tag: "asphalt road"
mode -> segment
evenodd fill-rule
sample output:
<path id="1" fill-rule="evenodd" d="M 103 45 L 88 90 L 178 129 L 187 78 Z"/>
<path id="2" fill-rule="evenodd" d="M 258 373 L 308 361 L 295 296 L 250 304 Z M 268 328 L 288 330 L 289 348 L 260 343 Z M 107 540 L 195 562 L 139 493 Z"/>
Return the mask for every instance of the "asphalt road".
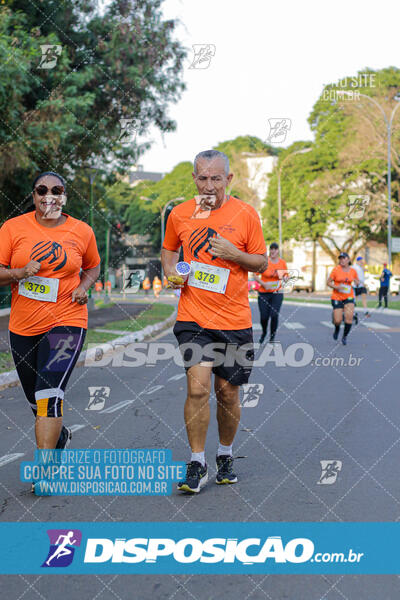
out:
<path id="1" fill-rule="evenodd" d="M 254 369 L 250 380 L 253 386 L 243 398 L 242 422 L 234 445 L 239 482 L 233 486 L 214 485 L 217 432 L 215 417 L 215 397 L 211 397 L 212 415 L 206 449 L 211 477 L 207 485 L 198 496 L 183 495 L 176 491 L 169 497 L 35 497 L 19 479 L 19 462 L 31 459 L 34 447 L 33 419 L 20 387 L 0 391 L 0 508 L 2 521 L 338 521 L 397 521 L 400 517 L 400 480 L 397 473 L 400 460 L 400 412 L 398 408 L 398 368 L 400 356 L 400 328 L 397 316 L 377 312 L 352 329 L 347 347 L 333 341 L 329 309 L 283 304 L 277 339 L 280 343 Z M 94 366 L 77 368 L 71 379 L 65 401 L 65 424 L 74 426 L 73 448 L 170 448 L 175 460 L 189 460 L 183 418 L 183 407 L 186 386 L 182 368 L 169 360 L 145 367 Z M 400 579 L 396 576 L 311 576 L 283 575 L 179 576 L 29 576 L 0 576 L 4 596 L 10 599 L 53 598 L 57 595 L 80 600 L 184 598 L 199 600 L 218 599 L 328 600 L 393 599 L 400 596 Z M 109 394 L 102 411 L 86 410 L 90 400 L 89 387 L 109 387 Z M 322 471 L 321 460 L 336 465 L 336 477 Z M 157 342 L 176 342 L 171 331 L 167 331 Z M 258 322 L 257 304 L 252 303 L 254 322 Z M 261 332 L 255 328 L 255 342 Z"/>

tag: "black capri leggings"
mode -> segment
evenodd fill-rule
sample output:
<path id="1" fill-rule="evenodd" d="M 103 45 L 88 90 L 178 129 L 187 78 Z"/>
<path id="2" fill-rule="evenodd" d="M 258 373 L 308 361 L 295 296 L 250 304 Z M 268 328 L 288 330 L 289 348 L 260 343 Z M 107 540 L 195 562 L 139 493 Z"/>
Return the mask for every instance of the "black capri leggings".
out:
<path id="1" fill-rule="evenodd" d="M 268 322 L 270 318 L 271 320 L 270 332 L 272 336 L 275 335 L 278 325 L 279 313 L 283 300 L 283 293 L 277 293 L 268 292 L 264 293 L 259 293 L 258 298 L 258 304 L 260 312 L 260 318 L 263 336 L 265 336 L 267 332 Z"/>
<path id="2" fill-rule="evenodd" d="M 67 383 L 81 351 L 86 335 L 86 329 L 70 326 L 58 326 L 43 334 L 32 336 L 26 336 L 18 335 L 10 331 L 10 345 L 17 372 L 21 382 L 22 387 L 35 416 L 59 417 L 63 416 L 63 402 L 64 394 Z"/>

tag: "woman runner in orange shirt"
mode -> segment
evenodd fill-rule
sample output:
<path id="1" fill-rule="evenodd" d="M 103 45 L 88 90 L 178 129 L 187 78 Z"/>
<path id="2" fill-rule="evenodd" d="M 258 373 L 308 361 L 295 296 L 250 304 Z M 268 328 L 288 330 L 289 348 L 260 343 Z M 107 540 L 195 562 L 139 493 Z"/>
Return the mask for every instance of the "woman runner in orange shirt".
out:
<path id="1" fill-rule="evenodd" d="M 9 326 L 11 350 L 22 387 L 36 419 L 35 428 L 37 447 L 41 449 L 63 449 L 70 443 L 71 431 L 62 425 L 64 392 L 69 378 L 78 358 L 85 338 L 88 317 L 86 304 L 88 300 L 87 291 L 98 278 L 100 269 L 100 260 L 93 231 L 89 225 L 62 212 L 62 207 L 66 201 L 66 186 L 63 178 L 56 173 L 46 172 L 38 176 L 33 183 L 34 210 L 6 221 L 0 229 L 0 286 L 12 285 L 12 300 Z"/>
<path id="2" fill-rule="evenodd" d="M 347 344 L 347 337 L 351 329 L 353 320 L 355 303 L 354 298 L 354 291 L 352 283 L 359 284 L 358 276 L 356 270 L 350 266 L 351 264 L 349 255 L 343 251 L 339 256 L 339 265 L 333 269 L 327 281 L 327 285 L 333 289 L 331 297 L 331 301 L 333 309 L 333 320 L 335 329 L 333 336 L 334 340 L 338 339 L 340 328 L 344 312 L 344 331 L 342 339 L 343 346 Z"/>
<path id="3" fill-rule="evenodd" d="M 267 333 L 268 321 L 271 319 L 269 342 L 274 342 L 276 333 L 278 326 L 279 314 L 283 300 L 282 283 L 287 277 L 287 264 L 279 255 L 279 245 L 274 242 L 270 244 L 270 249 L 267 269 L 256 277 L 261 287 L 258 291 L 258 304 L 260 312 L 260 318 L 262 329 L 262 334 L 259 341 L 260 344 L 264 342 Z"/>

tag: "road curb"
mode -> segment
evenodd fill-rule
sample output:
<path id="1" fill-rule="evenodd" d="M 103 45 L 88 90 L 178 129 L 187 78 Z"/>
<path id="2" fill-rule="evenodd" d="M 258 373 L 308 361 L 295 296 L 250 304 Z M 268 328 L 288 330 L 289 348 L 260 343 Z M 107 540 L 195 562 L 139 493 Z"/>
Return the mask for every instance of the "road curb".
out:
<path id="1" fill-rule="evenodd" d="M 139 342 L 148 338 L 152 335 L 170 327 L 175 322 L 177 314 L 176 307 L 171 316 L 153 325 L 149 325 L 143 329 L 124 336 L 119 337 L 107 343 L 96 345 L 81 353 L 75 366 L 83 366 L 87 360 L 95 362 L 96 357 L 100 351 L 102 355 L 112 353 L 116 350 L 118 346 L 127 345 L 133 342 Z M 20 385 L 20 382 L 16 370 L 11 371 L 0 374 L 0 390 Z"/>
<path id="2" fill-rule="evenodd" d="M 364 309 L 363 307 L 357 306 L 357 312 L 363 312 L 368 311 L 372 314 L 381 316 L 388 315 L 396 316 L 400 316 L 400 310 L 390 309 L 379 310 L 376 308 L 370 308 Z M 316 302 L 299 302 L 287 300 L 285 298 L 284 303 L 287 305 L 295 306 L 316 307 L 332 310 L 332 306 L 328 304 L 324 304 Z"/>

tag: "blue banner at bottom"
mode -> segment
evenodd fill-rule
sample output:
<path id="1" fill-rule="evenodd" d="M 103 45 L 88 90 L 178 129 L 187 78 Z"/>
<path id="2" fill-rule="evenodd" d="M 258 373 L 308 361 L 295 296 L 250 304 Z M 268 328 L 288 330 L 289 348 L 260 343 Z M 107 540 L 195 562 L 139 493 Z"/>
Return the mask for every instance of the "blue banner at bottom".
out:
<path id="1" fill-rule="evenodd" d="M 184 574 L 259 574 L 263 573 L 298 574 L 400 574 L 399 548 L 400 538 L 400 523 L 338 523 L 198 522 L 109 522 L 13 523 L 0 523 L 1 546 L 0 553 L 0 574 L 155 574 L 159 573 Z"/>

